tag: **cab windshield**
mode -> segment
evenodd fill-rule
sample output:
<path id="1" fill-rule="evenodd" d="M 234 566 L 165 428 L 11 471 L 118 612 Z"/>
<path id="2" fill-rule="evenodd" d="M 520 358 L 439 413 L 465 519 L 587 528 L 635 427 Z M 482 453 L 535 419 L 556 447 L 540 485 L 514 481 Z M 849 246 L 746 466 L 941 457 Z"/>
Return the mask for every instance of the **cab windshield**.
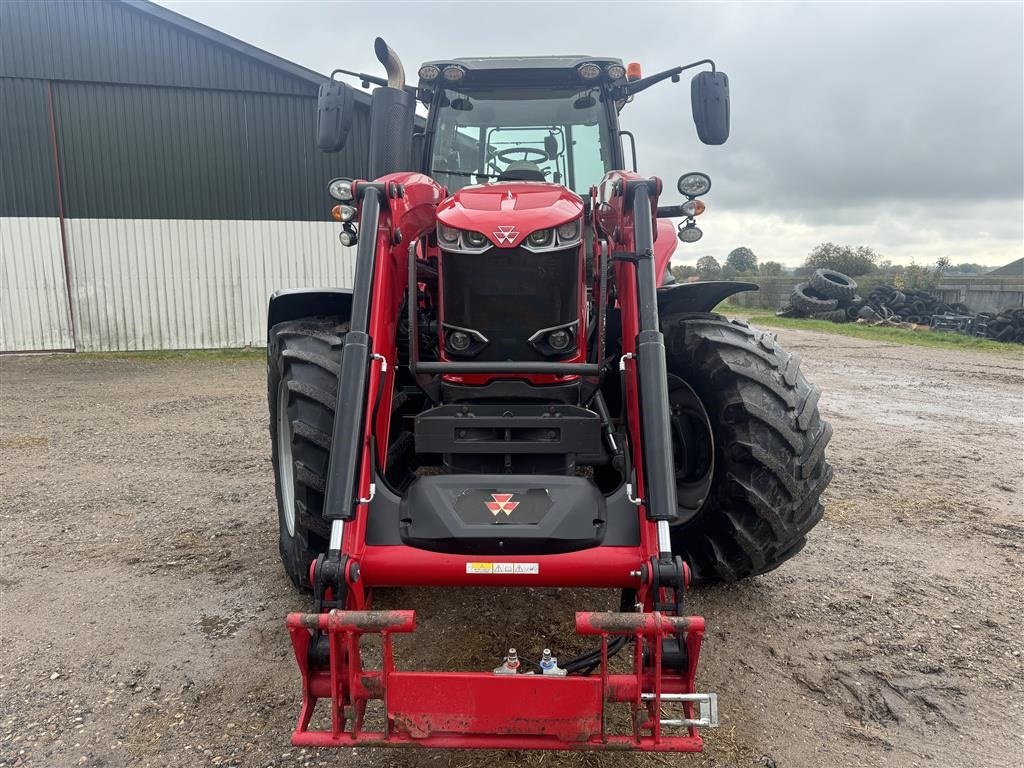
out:
<path id="1" fill-rule="evenodd" d="M 612 166 L 607 119 L 599 88 L 503 87 L 494 89 L 445 89 L 434 105 L 434 132 L 429 171 L 433 178 L 453 192 L 467 185 L 513 180 L 546 181 L 564 185 L 584 197 Z"/>

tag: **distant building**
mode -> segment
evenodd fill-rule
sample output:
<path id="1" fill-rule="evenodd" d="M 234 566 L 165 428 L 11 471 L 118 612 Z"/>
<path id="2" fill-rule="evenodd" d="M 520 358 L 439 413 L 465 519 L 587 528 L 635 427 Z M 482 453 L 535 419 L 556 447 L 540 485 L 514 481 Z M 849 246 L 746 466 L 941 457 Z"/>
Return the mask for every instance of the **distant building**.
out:
<path id="1" fill-rule="evenodd" d="M 985 274 L 986 277 L 1024 277 L 1024 256 L 1002 267 L 990 271 Z"/>
<path id="2" fill-rule="evenodd" d="M 349 285 L 353 257 L 337 241 L 338 226 L 330 221 L 326 182 L 334 176 L 363 176 L 368 138 L 368 97 L 360 93 L 351 144 L 340 155 L 322 155 L 315 146 L 315 94 L 325 77 L 144 0 L 100 0 L 96 2 L 2 0 L 0 8 L 0 351 L 51 350 L 117 350 L 232 347 L 264 343 L 266 300 L 275 288 L 308 285 Z"/>

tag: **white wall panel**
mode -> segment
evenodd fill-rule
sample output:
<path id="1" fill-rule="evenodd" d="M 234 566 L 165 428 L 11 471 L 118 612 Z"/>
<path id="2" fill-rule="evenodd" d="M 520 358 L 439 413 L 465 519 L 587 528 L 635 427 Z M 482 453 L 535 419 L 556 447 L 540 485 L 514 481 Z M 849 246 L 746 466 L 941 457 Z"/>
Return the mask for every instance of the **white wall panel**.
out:
<path id="1" fill-rule="evenodd" d="M 113 219 L 70 219 L 66 221 L 78 350 L 85 351 L 215 348 L 265 345 L 267 300 L 274 289 L 298 287 L 350 287 L 352 281 L 354 249 L 343 249 L 338 242 L 339 225 L 333 222 L 213 220 Z"/>
<path id="2" fill-rule="evenodd" d="M 72 349 L 73 345 L 61 243 L 59 219 L 54 217 L 0 217 L 0 352 Z"/>

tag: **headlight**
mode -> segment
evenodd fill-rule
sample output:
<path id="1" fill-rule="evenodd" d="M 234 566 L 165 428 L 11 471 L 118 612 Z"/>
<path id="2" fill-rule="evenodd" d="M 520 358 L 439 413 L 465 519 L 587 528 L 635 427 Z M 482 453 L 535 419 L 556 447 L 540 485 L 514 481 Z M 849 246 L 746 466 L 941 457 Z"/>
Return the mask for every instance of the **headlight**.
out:
<path id="1" fill-rule="evenodd" d="M 701 229 L 692 224 L 687 225 L 681 225 L 678 229 L 678 237 L 682 242 L 689 243 L 694 243 L 701 239 L 703 234 Z"/>
<path id="2" fill-rule="evenodd" d="M 454 65 L 450 65 L 445 67 L 442 73 L 444 80 L 451 82 L 459 82 L 465 77 L 465 70 L 461 67 Z"/>
<path id="3" fill-rule="evenodd" d="M 566 329 L 560 329 L 552 332 L 548 335 L 547 340 L 552 349 L 559 352 L 566 350 L 569 346 L 572 339 L 571 334 Z"/>
<path id="4" fill-rule="evenodd" d="M 579 66 L 577 71 L 580 77 L 585 80 L 593 80 L 599 77 L 601 73 L 601 67 L 595 63 L 589 62 Z"/>
<path id="5" fill-rule="evenodd" d="M 611 80 L 617 80 L 625 78 L 626 74 L 626 68 L 620 64 L 611 64 L 606 67 L 606 72 Z"/>
<path id="6" fill-rule="evenodd" d="M 477 231 L 460 229 L 438 222 L 437 229 L 437 237 L 439 245 L 446 250 L 458 252 L 473 252 L 478 253 L 490 248 L 492 244 L 485 235 Z"/>
<path id="7" fill-rule="evenodd" d="M 356 245 L 358 241 L 358 230 L 351 224 L 347 223 L 343 225 L 343 230 L 339 234 L 339 240 L 343 246 L 348 247 Z"/>
<path id="8" fill-rule="evenodd" d="M 448 337 L 449 346 L 455 351 L 462 352 L 466 351 L 469 347 L 472 340 L 468 333 L 461 331 L 452 331 Z"/>
<path id="9" fill-rule="evenodd" d="M 354 198 L 352 187 L 354 182 L 350 179 L 344 178 L 337 178 L 330 181 L 328 185 L 328 190 L 329 194 L 332 198 L 341 202 L 351 202 Z"/>
<path id="10" fill-rule="evenodd" d="M 558 227 L 557 231 L 558 237 L 561 242 L 572 242 L 578 239 L 580 230 L 580 219 L 569 222 Z"/>
<path id="11" fill-rule="evenodd" d="M 677 186 L 679 192 L 688 197 L 693 198 L 701 196 L 707 193 L 711 187 L 711 180 L 706 174 L 698 172 L 691 172 L 681 176 L 678 181 Z"/>
<path id="12" fill-rule="evenodd" d="M 421 81 L 430 82 L 436 80 L 440 73 L 438 67 L 433 65 L 424 65 L 419 70 L 418 75 Z"/>
<path id="13" fill-rule="evenodd" d="M 554 229 L 548 229 L 536 230 L 528 236 L 527 240 L 530 245 L 536 247 L 545 247 L 550 245 L 553 241 Z"/>
<path id="14" fill-rule="evenodd" d="M 449 245 L 457 244 L 459 239 L 459 230 L 456 229 L 443 224 L 439 224 L 437 231 L 438 240 L 443 243 Z"/>

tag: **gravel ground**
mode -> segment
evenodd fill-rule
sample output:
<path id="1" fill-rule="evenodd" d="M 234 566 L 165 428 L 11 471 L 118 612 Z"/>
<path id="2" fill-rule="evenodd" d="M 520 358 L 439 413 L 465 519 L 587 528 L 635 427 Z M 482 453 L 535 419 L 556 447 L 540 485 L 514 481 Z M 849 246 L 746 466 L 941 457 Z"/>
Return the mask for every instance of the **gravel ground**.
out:
<path id="1" fill-rule="evenodd" d="M 262 361 L 118 361 L 85 357 L 25 357 L 0 360 L 0 425 L 2 635 L 0 639 L 0 766 L 283 766 L 287 765 L 594 766 L 1024 766 L 1024 701 L 1022 672 L 1024 584 L 1024 358 L 910 347 L 797 331 L 783 331 L 781 342 L 802 355 L 808 376 L 826 390 L 820 406 L 836 428 L 830 454 L 837 475 L 826 496 L 827 512 L 802 554 L 774 573 L 738 585 L 697 590 L 689 606 L 709 620 L 698 685 L 719 692 L 723 727 L 710 733 L 703 757 L 423 751 L 319 752 L 291 748 L 288 740 L 298 708 L 299 680 L 282 619 L 287 611 L 308 607 L 309 598 L 292 590 L 278 565 Z M 496 663 L 509 638 L 529 628 L 557 646 L 573 609 L 606 605 L 606 597 L 588 592 L 446 592 L 386 593 L 381 604 L 416 608 L 427 623 L 400 658 L 421 665 L 433 658 L 453 667 Z"/>

